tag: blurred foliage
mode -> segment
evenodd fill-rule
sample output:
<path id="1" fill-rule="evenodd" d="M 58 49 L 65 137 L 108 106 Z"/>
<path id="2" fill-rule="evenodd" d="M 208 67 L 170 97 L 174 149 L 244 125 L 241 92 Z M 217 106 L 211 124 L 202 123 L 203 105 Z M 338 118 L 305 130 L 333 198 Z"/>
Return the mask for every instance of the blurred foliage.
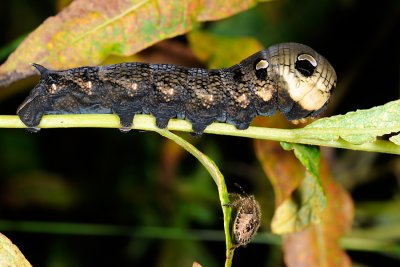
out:
<path id="1" fill-rule="evenodd" d="M 205 169 L 192 157 L 173 144 L 154 133 L 135 132 L 125 135 L 115 130 L 99 129 L 55 129 L 33 134 L 17 129 L 1 129 L 0 134 L 0 231 L 13 241 L 34 266 L 190 266 L 195 260 L 205 267 L 218 266 L 225 260 L 222 226 L 223 220 L 216 188 Z M 399 65 L 400 57 L 398 33 L 400 13 L 400 2 L 393 0 L 378 3 L 353 0 L 332 1 L 306 0 L 302 1 L 284 0 L 260 3 L 256 7 L 224 20 L 199 25 L 202 31 L 159 43 L 138 54 L 142 61 L 182 64 L 189 66 L 217 66 L 236 55 L 238 59 L 257 48 L 257 40 L 264 46 L 279 42 L 290 41 L 306 43 L 328 58 L 338 73 L 339 83 L 328 113 L 337 114 L 360 108 L 371 108 L 399 98 Z M 400 160 L 397 156 L 350 151 L 323 149 L 323 154 L 333 174 L 331 179 L 348 190 L 355 204 L 355 216 L 353 229 L 343 241 L 353 262 L 367 266 L 395 266 L 400 264 L 400 219 L 398 215 L 400 192 Z M 234 183 L 238 183 L 261 202 L 264 217 L 261 232 L 269 229 L 275 205 L 273 185 L 266 180 L 263 170 L 264 166 L 257 161 L 251 141 L 233 137 L 204 135 L 192 141 L 187 134 L 181 134 L 216 162 L 224 175 L 230 191 L 235 191 Z M 9 54 L 23 36 L 37 27 L 48 17 L 57 13 L 68 1 L 49 0 L 37 2 L 19 0 L 0 2 L 0 55 Z M 284 266 L 281 250 L 264 233 L 259 235 L 262 240 L 237 251 L 233 266 L 246 266 L 250 260 L 253 266 Z M 29 80 L 8 86 L 9 94 L 1 93 L 0 114 L 15 114 L 15 110 L 35 81 Z M 284 251 L 292 244 L 308 244 L 314 233 L 296 237 L 296 242 L 285 241 Z M 102 232 L 96 225 L 125 228 L 122 235 L 119 231 Z M 182 233 L 173 229 L 199 230 L 204 229 L 220 231 L 220 236 L 214 232 Z M 42 222 L 43 226 L 22 227 L 26 221 Z M 343 225 L 344 219 L 339 216 L 327 219 Z M 66 227 L 56 222 L 76 222 L 76 227 Z M 337 193 L 327 197 L 341 204 Z M 279 163 L 280 157 L 269 156 L 270 161 Z M 55 222 L 55 228 L 46 227 L 47 222 Z M 251 45 L 242 43 L 243 39 L 250 40 Z"/>

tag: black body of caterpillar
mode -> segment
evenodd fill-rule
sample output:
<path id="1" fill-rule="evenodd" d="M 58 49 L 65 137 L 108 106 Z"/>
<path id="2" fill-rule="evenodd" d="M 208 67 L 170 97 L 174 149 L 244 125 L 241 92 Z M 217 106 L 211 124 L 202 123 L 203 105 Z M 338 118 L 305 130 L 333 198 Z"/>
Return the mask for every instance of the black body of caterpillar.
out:
<path id="1" fill-rule="evenodd" d="M 170 118 L 185 118 L 192 123 L 192 129 L 195 134 L 201 134 L 209 124 L 215 121 L 231 123 L 239 129 L 247 129 L 256 115 L 269 116 L 279 110 L 290 120 L 316 116 L 325 110 L 333 89 L 336 84 L 336 73 L 327 60 L 307 46 L 295 43 L 284 43 L 272 46 L 245 59 L 238 64 L 228 68 L 207 70 L 199 68 L 189 68 L 166 64 L 126 63 L 105 66 L 85 67 L 57 71 L 48 69 L 38 64 L 33 64 L 41 74 L 40 80 L 27 98 L 18 108 L 17 113 L 22 121 L 32 131 L 37 131 L 41 119 L 44 114 L 89 113 L 116 114 L 120 117 L 121 131 L 130 131 L 135 113 L 152 114 L 156 119 L 156 125 L 160 128 L 166 128 Z"/>

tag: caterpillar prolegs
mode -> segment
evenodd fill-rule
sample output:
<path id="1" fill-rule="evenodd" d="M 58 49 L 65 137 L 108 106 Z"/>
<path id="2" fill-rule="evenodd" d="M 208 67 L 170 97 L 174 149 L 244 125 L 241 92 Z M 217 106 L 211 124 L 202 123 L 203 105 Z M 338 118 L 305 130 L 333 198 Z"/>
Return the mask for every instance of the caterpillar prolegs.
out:
<path id="1" fill-rule="evenodd" d="M 82 67 L 65 70 L 50 70 L 38 64 L 32 64 L 41 74 L 40 82 L 33 88 L 28 97 L 18 108 L 17 113 L 22 121 L 32 131 L 37 131 L 41 119 L 44 114 L 115 113 L 120 117 L 121 131 L 129 131 L 135 114 L 152 114 L 156 119 L 156 123 L 159 128 L 166 128 L 169 120 L 173 118 L 188 119 L 192 124 L 192 129 L 195 134 L 201 134 L 209 124 L 215 121 L 231 123 L 238 129 L 247 129 L 255 116 L 270 116 L 279 110 L 290 120 L 317 116 L 325 110 L 336 83 L 336 73 L 328 61 L 309 47 L 298 43 L 281 43 L 256 53 L 231 67 L 222 69 L 189 68 L 167 64 L 126 63 L 104 66 Z"/>

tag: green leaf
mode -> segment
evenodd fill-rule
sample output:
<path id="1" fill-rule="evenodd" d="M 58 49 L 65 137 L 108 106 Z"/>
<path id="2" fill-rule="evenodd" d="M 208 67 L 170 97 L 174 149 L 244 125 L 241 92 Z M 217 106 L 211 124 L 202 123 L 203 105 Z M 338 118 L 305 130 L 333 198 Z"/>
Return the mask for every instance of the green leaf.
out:
<path id="1" fill-rule="evenodd" d="M 375 141 L 377 137 L 388 134 L 400 132 L 400 100 L 396 100 L 381 106 L 374 107 L 367 110 L 359 110 L 354 112 L 350 112 L 344 115 L 333 116 L 328 118 L 324 118 L 311 123 L 302 130 L 307 131 L 307 138 L 312 138 L 329 141 L 338 140 L 340 137 L 350 143 L 358 145 Z M 399 146 L 399 136 L 388 139 Z M 310 132 L 306 130 L 313 130 Z"/>
<path id="2" fill-rule="evenodd" d="M 295 144 L 284 142 L 282 142 L 281 145 L 285 150 L 294 150 L 295 155 L 306 169 L 307 169 L 308 173 L 309 171 L 314 178 L 319 180 L 319 176 L 320 176 L 319 172 L 320 152 L 318 147 L 314 146 L 308 146 L 299 144 Z"/>
<path id="3" fill-rule="evenodd" d="M 50 68 L 67 68 L 79 66 L 86 64 L 93 65 L 100 64 L 108 55 L 130 55 L 161 40 L 182 34 L 190 30 L 200 22 L 221 19 L 247 9 L 256 4 L 257 0 L 240 0 L 220 1 L 216 0 L 204 1 L 199 0 L 191 1 L 145 0 L 117 0 L 113 1 L 103 0 L 76 0 L 54 17 L 49 18 L 25 39 L 17 49 L 0 68 L 0 86 L 9 84 L 19 79 L 35 74 L 35 70 L 29 64 L 38 63 Z"/>

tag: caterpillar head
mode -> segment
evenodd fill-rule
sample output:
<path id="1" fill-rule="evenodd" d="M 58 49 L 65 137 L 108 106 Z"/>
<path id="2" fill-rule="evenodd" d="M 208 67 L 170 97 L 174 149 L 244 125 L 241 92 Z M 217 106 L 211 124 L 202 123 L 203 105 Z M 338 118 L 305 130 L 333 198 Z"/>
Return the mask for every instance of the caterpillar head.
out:
<path id="1" fill-rule="evenodd" d="M 326 59 L 309 47 L 301 44 L 293 43 L 283 43 L 271 47 L 267 50 L 262 51 L 253 63 L 255 75 L 258 80 L 263 79 L 265 80 L 264 88 L 274 92 L 277 109 L 281 111 L 289 120 L 295 120 L 307 117 L 312 117 L 317 116 L 325 110 L 336 84 L 336 74 L 334 69 Z"/>

